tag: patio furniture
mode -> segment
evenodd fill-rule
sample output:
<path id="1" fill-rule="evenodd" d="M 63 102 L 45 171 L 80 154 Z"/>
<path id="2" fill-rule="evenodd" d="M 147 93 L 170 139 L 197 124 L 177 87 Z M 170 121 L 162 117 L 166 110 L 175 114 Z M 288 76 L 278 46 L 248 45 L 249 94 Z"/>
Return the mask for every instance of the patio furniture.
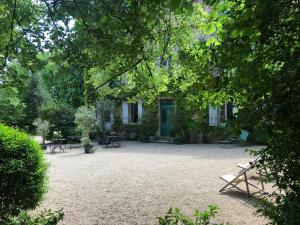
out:
<path id="1" fill-rule="evenodd" d="M 246 169 L 250 167 L 254 168 L 255 164 L 260 160 L 260 157 L 257 158 L 249 162 L 244 164 L 240 163 L 237 164 L 238 167 L 244 169 Z"/>
<path id="2" fill-rule="evenodd" d="M 53 153 L 54 153 L 56 149 L 59 149 L 64 152 L 66 151 L 66 148 L 64 146 L 65 143 L 66 145 L 68 140 L 66 139 L 53 139 L 49 141 L 51 142 L 49 144 L 48 142 L 49 149 L 50 147 L 50 152 Z"/>
<path id="3" fill-rule="evenodd" d="M 247 193 L 249 197 L 250 196 L 256 193 L 261 192 L 265 193 L 264 190 L 264 186 L 262 180 L 261 180 L 262 188 L 257 187 L 257 186 L 252 183 L 249 182 L 249 178 L 253 177 L 255 175 L 255 171 L 253 174 L 253 169 L 259 158 L 258 158 L 246 165 L 246 163 L 245 166 L 237 175 L 229 174 L 221 176 L 220 178 L 226 182 L 227 184 L 219 190 L 222 192 L 231 188 L 235 188 L 240 191 L 244 193 Z M 244 182 L 246 186 L 246 192 L 239 187 L 238 186 L 238 185 L 243 182 Z M 249 186 L 251 186 L 258 190 L 257 192 L 251 194 L 250 191 Z M 244 166 L 244 165 L 240 164 L 240 166 Z M 260 175 L 260 179 L 261 178 L 261 174 L 258 175 Z"/>
<path id="4" fill-rule="evenodd" d="M 81 141 L 81 136 L 67 136 L 68 143 L 80 143 Z"/>
<path id="5" fill-rule="evenodd" d="M 68 148 L 70 149 L 74 148 L 78 148 L 82 147 L 81 142 L 81 138 L 83 137 L 79 136 L 68 136 L 67 138 L 69 146 L 68 144 Z"/>
<path id="6" fill-rule="evenodd" d="M 118 135 L 110 135 L 106 136 L 106 143 L 105 143 L 107 148 L 112 147 L 121 147 L 119 140 L 120 139 Z"/>
<path id="7" fill-rule="evenodd" d="M 232 137 L 222 140 L 219 141 L 219 144 L 232 144 L 237 142 L 239 140 L 235 138 L 230 138 Z"/>
<path id="8" fill-rule="evenodd" d="M 264 181 L 263 177 L 267 177 L 268 174 L 267 169 L 266 167 L 261 168 L 263 169 L 259 169 L 255 172 L 259 175 L 261 182 L 262 188 L 264 191 Z M 258 161 L 260 160 L 260 157 L 259 157 L 254 160 L 244 164 L 242 163 L 238 163 L 237 166 L 242 169 L 245 169 L 252 166 L 254 167 L 254 166 L 257 162 Z"/>

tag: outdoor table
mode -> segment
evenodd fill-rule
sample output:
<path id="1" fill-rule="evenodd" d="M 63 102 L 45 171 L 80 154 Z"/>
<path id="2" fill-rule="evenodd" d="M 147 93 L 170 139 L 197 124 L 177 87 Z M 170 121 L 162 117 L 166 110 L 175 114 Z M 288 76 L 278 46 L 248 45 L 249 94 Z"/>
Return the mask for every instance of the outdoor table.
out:
<path id="1" fill-rule="evenodd" d="M 68 136 L 67 138 L 68 142 L 73 144 L 74 143 L 81 143 L 81 140 L 82 136 Z"/>
<path id="2" fill-rule="evenodd" d="M 66 149 L 65 149 L 63 145 L 67 143 L 67 139 L 51 139 L 49 145 L 51 154 L 52 153 L 54 153 L 56 149 L 60 149 L 61 151 L 65 152 Z"/>
<path id="3" fill-rule="evenodd" d="M 120 147 L 119 138 L 119 136 L 115 135 L 111 135 L 107 136 L 106 148 L 107 147 L 108 149 L 110 144 L 112 145 L 111 147 L 115 146 L 113 145 L 116 144 L 116 147 Z"/>
<path id="4" fill-rule="evenodd" d="M 69 144 L 71 144 L 67 147 L 71 149 L 72 148 L 78 148 L 82 147 L 81 142 L 81 138 L 83 137 L 79 136 L 69 136 L 67 137 L 68 143 Z"/>

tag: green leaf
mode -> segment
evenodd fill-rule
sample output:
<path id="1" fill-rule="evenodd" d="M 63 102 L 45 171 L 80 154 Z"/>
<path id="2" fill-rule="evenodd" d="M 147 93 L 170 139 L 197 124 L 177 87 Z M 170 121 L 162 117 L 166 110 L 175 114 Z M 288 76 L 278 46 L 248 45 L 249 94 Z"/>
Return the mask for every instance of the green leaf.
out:
<path id="1" fill-rule="evenodd" d="M 194 8 L 192 4 L 193 3 L 185 2 L 183 3 L 183 7 L 186 11 L 188 15 L 192 15 L 192 14 L 194 10 Z"/>
<path id="2" fill-rule="evenodd" d="M 210 37 L 206 43 L 206 46 L 209 46 L 215 43 L 216 41 L 215 37 L 211 37 L 211 39 Z"/>
<path id="3" fill-rule="evenodd" d="M 183 0 L 169 0 L 168 4 L 171 10 L 174 11 L 181 7 L 183 3 Z"/>
<path id="4" fill-rule="evenodd" d="M 235 29 L 230 33 L 230 37 L 233 38 L 237 38 L 239 36 L 240 32 L 240 31 L 241 30 Z"/>
<path id="5" fill-rule="evenodd" d="M 205 33 L 205 34 L 209 35 L 215 32 L 216 30 L 216 26 L 215 28 L 214 24 L 209 24 L 211 25 L 208 25 L 206 30 Z"/>

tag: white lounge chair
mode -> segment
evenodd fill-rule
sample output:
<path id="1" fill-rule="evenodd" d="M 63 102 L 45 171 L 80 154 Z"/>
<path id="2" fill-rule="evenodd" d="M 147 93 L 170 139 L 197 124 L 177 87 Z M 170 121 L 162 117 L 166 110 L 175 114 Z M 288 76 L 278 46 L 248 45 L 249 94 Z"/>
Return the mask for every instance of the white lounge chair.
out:
<path id="1" fill-rule="evenodd" d="M 259 159 L 260 158 L 258 158 L 248 165 L 240 165 L 244 167 L 243 168 L 237 175 L 229 174 L 221 176 L 220 178 L 226 182 L 227 184 L 219 190 L 222 192 L 226 190 L 231 188 L 235 188 L 240 191 L 244 193 L 247 193 L 249 197 L 250 196 L 253 194 L 258 193 L 256 192 L 251 194 L 250 191 L 249 186 L 251 186 L 258 190 L 258 192 L 264 192 L 264 187 L 262 182 L 262 189 L 258 187 L 252 183 L 249 182 L 249 178 L 253 177 L 256 173 L 253 169 L 255 164 Z M 246 188 L 247 191 L 245 191 L 239 187 L 237 186 L 244 181 Z"/>
<path id="2" fill-rule="evenodd" d="M 256 169 L 254 168 L 256 163 L 262 158 L 259 157 L 254 160 L 244 164 L 242 163 L 238 163 L 237 166 L 242 169 L 246 169 L 247 168 L 252 167 L 252 169 Z M 267 177 L 267 169 L 265 168 L 257 170 L 256 171 L 256 172 L 259 176 L 262 188 L 263 191 L 264 189 L 264 182 L 263 177 Z"/>

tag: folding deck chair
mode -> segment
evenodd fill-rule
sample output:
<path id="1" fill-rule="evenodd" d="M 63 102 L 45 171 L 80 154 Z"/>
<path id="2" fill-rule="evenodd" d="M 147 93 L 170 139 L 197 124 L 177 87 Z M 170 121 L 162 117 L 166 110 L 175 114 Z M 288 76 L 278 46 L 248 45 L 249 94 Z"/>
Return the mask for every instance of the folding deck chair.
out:
<path id="1" fill-rule="evenodd" d="M 253 167 L 254 167 L 256 163 L 260 160 L 260 157 L 259 157 L 254 160 L 244 164 L 240 163 L 237 164 L 237 166 L 243 169 L 245 169 L 252 166 Z"/>
<path id="2" fill-rule="evenodd" d="M 268 172 L 266 167 L 263 167 L 263 168 L 256 170 L 256 172 L 259 176 L 262 188 L 263 191 L 264 189 L 264 179 L 262 178 L 267 178 L 268 176 Z M 245 169 L 252 166 L 254 167 L 254 165 L 262 158 L 260 157 L 259 157 L 254 160 L 244 164 L 240 163 L 237 164 L 238 167 L 242 169 Z"/>
<path id="3" fill-rule="evenodd" d="M 251 183 L 247 180 L 256 174 L 251 171 L 252 170 L 259 159 L 260 158 L 258 158 L 254 160 L 254 161 L 247 164 L 242 165 L 244 164 L 237 165 L 243 169 L 236 175 L 230 174 L 229 174 L 219 177 L 227 183 L 224 187 L 220 189 L 220 192 L 222 192 L 226 190 L 231 188 L 235 188 L 244 193 L 247 193 L 249 197 L 250 195 L 251 197 L 250 189 L 249 191 L 249 186 L 251 186 L 259 190 L 258 192 L 265 192 L 264 191 L 264 186 L 262 181 L 261 179 L 262 189 Z M 246 192 L 239 187 L 237 185 L 243 182 L 244 182 L 245 182 L 247 192 Z M 257 193 L 257 192 L 253 193 L 253 194 Z"/>

